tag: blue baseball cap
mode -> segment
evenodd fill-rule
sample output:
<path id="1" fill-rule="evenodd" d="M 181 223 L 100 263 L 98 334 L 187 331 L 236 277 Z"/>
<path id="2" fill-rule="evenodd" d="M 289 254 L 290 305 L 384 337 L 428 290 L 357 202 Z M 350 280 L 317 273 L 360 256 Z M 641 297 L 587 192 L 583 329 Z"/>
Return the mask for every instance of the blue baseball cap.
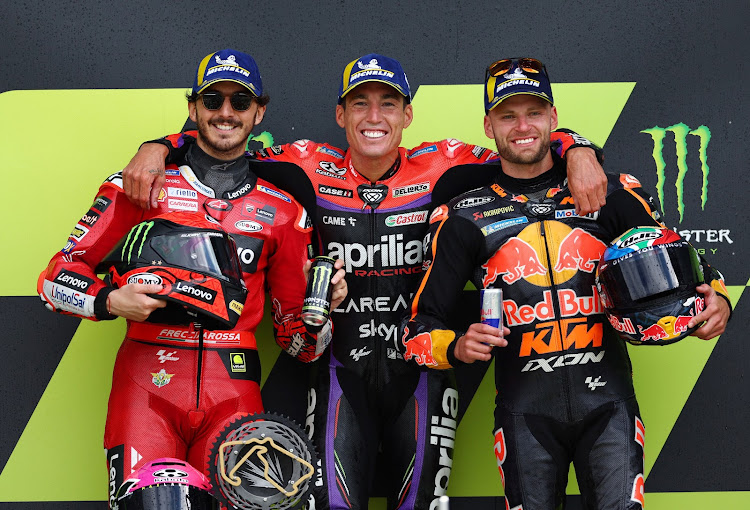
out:
<path id="1" fill-rule="evenodd" d="M 407 103 L 411 103 L 411 96 L 409 84 L 405 73 L 400 63 L 396 60 L 382 55 L 372 53 L 361 57 L 349 63 L 344 70 L 339 90 L 338 103 L 342 103 L 344 96 L 357 86 L 363 83 L 372 81 L 384 83 L 393 87 L 406 98 Z"/>
<path id="2" fill-rule="evenodd" d="M 537 96 L 554 105 L 549 77 L 545 67 L 540 61 L 532 58 L 511 58 L 499 60 L 488 66 L 485 75 L 485 89 L 484 94 L 485 112 L 487 113 L 507 98 L 517 95 L 524 94 Z"/>
<path id="3" fill-rule="evenodd" d="M 255 60 L 248 54 L 233 49 L 225 49 L 210 54 L 203 58 L 198 66 L 192 92 L 198 94 L 214 83 L 221 81 L 230 81 L 238 83 L 244 86 L 256 97 L 260 97 L 263 93 L 262 80 Z"/>

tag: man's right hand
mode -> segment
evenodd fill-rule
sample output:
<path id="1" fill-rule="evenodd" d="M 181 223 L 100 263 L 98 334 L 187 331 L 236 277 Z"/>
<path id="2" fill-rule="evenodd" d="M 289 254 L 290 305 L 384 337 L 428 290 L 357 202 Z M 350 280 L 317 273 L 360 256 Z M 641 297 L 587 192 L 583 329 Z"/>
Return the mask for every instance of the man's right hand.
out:
<path id="1" fill-rule="evenodd" d="M 143 209 L 156 208 L 159 194 L 165 183 L 165 160 L 168 154 L 168 148 L 158 143 L 145 143 L 141 147 L 123 170 L 123 184 L 124 190 L 129 200 Z"/>
<path id="2" fill-rule="evenodd" d="M 166 301 L 150 297 L 146 294 L 157 294 L 163 287 L 157 284 L 132 284 L 124 285 L 124 286 L 111 292 L 107 298 L 107 308 L 110 314 L 116 315 L 131 320 L 139 322 L 146 320 L 153 311 L 159 308 L 167 307 Z"/>
<path id="3" fill-rule="evenodd" d="M 504 326 L 502 331 L 498 328 L 493 327 L 487 324 L 477 323 L 472 323 L 465 334 L 458 339 L 454 348 L 454 354 L 457 359 L 465 363 L 472 363 L 476 361 L 489 361 L 491 358 L 491 352 L 494 347 L 503 347 L 507 346 L 507 340 L 503 337 L 510 334 L 510 329 Z"/>

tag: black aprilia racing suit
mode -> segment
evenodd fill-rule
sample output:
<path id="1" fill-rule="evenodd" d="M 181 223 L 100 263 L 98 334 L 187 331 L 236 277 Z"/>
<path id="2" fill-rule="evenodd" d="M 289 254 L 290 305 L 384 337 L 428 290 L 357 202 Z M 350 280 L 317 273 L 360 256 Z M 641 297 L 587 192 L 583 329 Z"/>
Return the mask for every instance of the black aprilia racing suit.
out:
<path id="1" fill-rule="evenodd" d="M 397 162 L 374 184 L 354 169 L 349 151 L 306 140 L 250 153 L 250 157 L 263 160 L 292 162 L 300 168 L 290 173 L 285 166 L 275 170 L 271 164 L 261 176 L 296 197 L 313 217 L 314 233 L 322 253 L 345 261 L 349 295 L 334 313 L 336 332 L 308 394 L 308 413 L 315 417 L 306 424 L 322 459 L 322 477 L 316 493 L 316 508 L 367 508 L 379 450 L 389 471 L 382 476 L 389 509 L 436 508 L 439 496 L 445 494 L 450 474 L 458 410 L 458 395 L 452 371 L 431 371 L 405 363 L 398 351 L 398 327 L 422 273 L 423 243 L 430 209 L 451 197 L 489 182 L 490 174 L 471 171 L 497 154 L 486 149 L 451 140 L 423 144 L 411 150 L 400 148 Z M 576 142 L 570 134 L 555 131 L 552 135 L 556 149 L 563 153 Z M 174 135 L 167 138 L 172 151 L 191 142 L 189 135 Z M 474 164 L 455 179 L 449 179 L 457 165 Z"/>
<path id="2" fill-rule="evenodd" d="M 496 386 L 495 452 L 506 495 L 506 508 L 528 510 L 562 508 L 570 461 L 574 463 L 586 509 L 636 509 L 643 505 L 643 429 L 634 392 L 631 365 L 625 344 L 616 334 L 605 317 L 594 287 L 594 270 L 607 244 L 630 227 L 658 224 L 659 215 L 636 179 L 629 175 L 609 175 L 607 203 L 598 213 L 578 217 L 567 185 L 564 165 L 557 157 L 552 169 L 534 179 L 522 180 L 506 176 L 497 162 L 483 166 L 494 170 L 495 183 L 457 197 L 431 214 L 430 247 L 425 263 L 426 272 L 413 301 L 411 319 L 406 323 L 402 346 L 406 358 L 434 368 L 446 368 L 460 363 L 454 356 L 455 342 L 464 332 L 447 329 L 444 322 L 468 279 L 478 288 L 502 287 L 505 325 L 510 328 L 507 347 L 494 349 Z M 717 291 L 723 288 L 720 274 L 705 264 L 706 279 Z"/>

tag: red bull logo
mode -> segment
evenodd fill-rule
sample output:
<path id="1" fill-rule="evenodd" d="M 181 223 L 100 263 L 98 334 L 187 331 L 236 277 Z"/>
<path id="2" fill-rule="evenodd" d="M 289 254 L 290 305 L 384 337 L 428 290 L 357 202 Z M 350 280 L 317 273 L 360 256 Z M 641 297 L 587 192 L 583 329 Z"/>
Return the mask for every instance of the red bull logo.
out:
<path id="1" fill-rule="evenodd" d="M 506 284 L 512 284 L 522 278 L 527 278 L 534 275 L 544 275 L 548 272 L 541 262 L 535 248 L 517 236 L 508 241 L 482 266 L 486 275 L 483 281 L 484 287 L 490 286 L 500 275 Z"/>
<path id="2" fill-rule="evenodd" d="M 432 339 L 429 333 L 425 332 L 417 335 L 412 338 L 406 339 L 402 341 L 405 348 L 404 359 L 408 361 L 413 358 L 419 365 L 428 366 L 438 366 L 432 354 Z M 406 326 L 404 337 L 408 338 L 410 329 Z"/>
<path id="3" fill-rule="evenodd" d="M 657 341 L 665 339 L 669 336 L 665 328 L 657 323 L 650 326 L 644 329 L 641 325 L 638 325 L 639 332 L 641 333 L 641 341 Z"/>
<path id="4" fill-rule="evenodd" d="M 561 272 L 565 270 L 581 270 L 589 273 L 593 272 L 602 254 L 606 248 L 606 244 L 587 232 L 579 228 L 575 228 L 563 239 L 559 246 L 557 260 L 554 270 L 557 272 Z"/>

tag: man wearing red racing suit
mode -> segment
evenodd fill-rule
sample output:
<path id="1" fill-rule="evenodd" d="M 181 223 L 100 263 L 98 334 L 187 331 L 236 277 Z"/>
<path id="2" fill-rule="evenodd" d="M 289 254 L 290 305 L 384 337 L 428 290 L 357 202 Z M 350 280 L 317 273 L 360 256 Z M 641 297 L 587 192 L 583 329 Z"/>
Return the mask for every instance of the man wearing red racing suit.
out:
<path id="1" fill-rule="evenodd" d="M 607 244 L 630 227 L 658 224 L 658 213 L 636 179 L 629 175 L 609 175 L 606 205 L 596 214 L 577 215 L 568 189 L 564 162 L 548 149 L 549 132 L 557 120 L 547 82 L 548 97 L 540 96 L 538 88 L 530 89 L 520 73 L 528 74 L 544 88 L 546 75 L 534 75 L 525 69 L 533 64 L 507 59 L 504 79 L 521 81 L 521 85 L 497 80 L 485 120 L 487 135 L 495 138 L 503 160 L 465 170 L 490 175 L 493 183 L 459 196 L 432 212 L 426 271 L 411 305 L 412 316 L 404 326 L 401 347 L 406 359 L 438 370 L 495 356 L 496 400 L 495 423 L 495 452 L 506 496 L 506 509 L 526 510 L 563 508 L 570 461 L 574 463 L 585 509 L 616 510 L 641 508 L 643 503 L 643 429 L 634 392 L 627 347 L 606 320 L 594 286 L 594 270 Z M 451 330 L 445 323 L 468 280 L 478 288 L 503 288 L 504 331 L 485 324 L 472 324 L 466 332 Z M 721 275 L 704 263 L 707 284 L 698 288 L 705 296 L 706 309 L 691 320 L 714 324 L 696 332 L 707 337 L 720 333 L 729 315 L 729 303 Z"/>
<path id="2" fill-rule="evenodd" d="M 307 281 L 301 269 L 307 260 L 311 229 L 309 217 L 300 204 L 273 185 L 258 178 L 253 169 L 269 163 L 252 162 L 243 156 L 245 141 L 252 128 L 262 119 L 266 101 L 257 68 L 251 57 L 232 49 L 208 55 L 199 69 L 192 96 L 187 99 L 191 117 L 199 126 L 198 142 L 180 160 L 166 167 L 166 183 L 155 209 L 145 211 L 128 201 L 123 190 L 120 172 L 104 181 L 90 209 L 82 216 L 63 249 L 54 256 L 39 278 L 38 291 L 43 301 L 55 311 L 93 320 L 112 319 L 119 315 L 128 318 L 127 331 L 115 364 L 104 438 L 110 476 L 110 500 L 125 477 L 145 462 L 166 456 L 185 459 L 208 475 L 207 463 L 214 436 L 235 413 L 261 413 L 260 363 L 254 334 L 263 315 L 266 289 L 270 291 L 276 341 L 287 353 L 309 362 L 321 355 L 331 336 L 330 323 L 316 335 L 309 335 L 299 317 Z M 94 268 L 135 224 L 171 211 L 190 211 L 210 217 L 235 238 L 248 295 L 244 309 L 234 329 L 226 331 L 200 331 L 198 327 L 139 322 L 165 303 L 145 295 L 159 290 L 159 286 L 132 283 L 114 290 L 97 277 Z M 232 66 L 217 65 L 220 59 L 235 62 Z"/>
<path id="3" fill-rule="evenodd" d="M 378 453 L 381 449 L 388 471 L 383 477 L 389 509 L 434 508 L 446 490 L 452 462 L 452 441 L 456 426 L 458 395 L 452 373 L 420 369 L 404 362 L 398 351 L 397 328 L 422 272 L 423 240 L 432 203 L 486 183 L 467 171 L 447 189 L 441 180 L 456 165 L 484 162 L 496 156 L 491 151 L 454 140 L 423 144 L 411 150 L 399 147 L 402 131 L 411 121 L 410 95 L 403 71 L 397 61 L 374 53 L 351 62 L 345 70 L 337 113 L 340 127 L 347 129 L 348 151 L 306 140 L 250 153 L 252 159 L 292 162 L 301 167 L 290 172 L 269 165 L 262 176 L 297 197 L 313 217 L 316 244 L 323 253 L 345 260 L 350 295 L 335 313 L 336 333 L 308 397 L 315 417 L 308 426 L 322 459 L 324 479 L 321 492 L 316 493 L 316 508 L 367 508 Z M 191 143 L 190 134 L 166 137 L 173 151 Z M 561 153 L 575 142 L 571 135 L 562 132 L 553 134 Z M 444 438 L 430 431 L 436 419 L 446 425 Z M 357 74 L 356 70 L 391 73 L 391 79 L 379 74 Z M 380 161 L 377 143 L 390 144 Z M 368 110 L 373 117 L 362 121 Z"/>

